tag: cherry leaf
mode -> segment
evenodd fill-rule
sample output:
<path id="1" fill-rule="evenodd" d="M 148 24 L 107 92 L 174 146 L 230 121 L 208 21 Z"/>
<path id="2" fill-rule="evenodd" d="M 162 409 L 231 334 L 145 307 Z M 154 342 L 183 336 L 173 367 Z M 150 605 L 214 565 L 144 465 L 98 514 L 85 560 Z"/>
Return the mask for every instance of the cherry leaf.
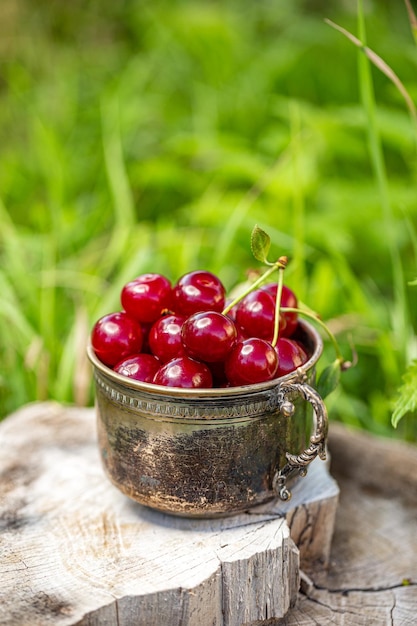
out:
<path id="1" fill-rule="evenodd" d="M 341 368 L 340 360 L 338 358 L 333 362 L 322 371 L 317 384 L 317 390 L 323 399 L 330 394 L 337 386 L 340 380 Z"/>
<path id="2" fill-rule="evenodd" d="M 251 249 L 254 256 L 257 260 L 263 263 L 268 263 L 267 256 L 270 248 L 271 242 L 269 235 L 259 227 L 256 224 L 251 235 Z"/>

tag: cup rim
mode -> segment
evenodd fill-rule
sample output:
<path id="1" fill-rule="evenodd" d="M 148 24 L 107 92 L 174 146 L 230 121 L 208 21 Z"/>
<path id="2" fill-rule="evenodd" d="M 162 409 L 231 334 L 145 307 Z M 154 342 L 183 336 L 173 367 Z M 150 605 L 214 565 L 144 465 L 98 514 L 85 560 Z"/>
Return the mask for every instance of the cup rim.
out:
<path id="1" fill-rule="evenodd" d="M 270 389 L 293 380 L 302 380 L 306 374 L 317 362 L 323 351 L 323 341 L 321 335 L 311 324 L 304 320 L 299 320 L 299 324 L 303 331 L 309 335 L 314 341 L 314 350 L 307 362 L 293 371 L 284 376 L 260 383 L 221 388 L 191 388 L 169 387 L 135 380 L 117 373 L 99 360 L 94 351 L 90 340 L 87 346 L 87 356 L 94 369 L 111 381 L 119 386 L 132 391 L 148 392 L 149 394 L 166 396 L 176 398 L 212 398 L 231 397 Z"/>

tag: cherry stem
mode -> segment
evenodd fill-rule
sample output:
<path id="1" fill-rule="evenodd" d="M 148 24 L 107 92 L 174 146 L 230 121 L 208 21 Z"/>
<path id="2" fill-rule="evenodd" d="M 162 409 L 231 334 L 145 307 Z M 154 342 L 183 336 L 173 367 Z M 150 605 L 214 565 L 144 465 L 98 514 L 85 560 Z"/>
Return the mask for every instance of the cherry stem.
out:
<path id="1" fill-rule="evenodd" d="M 280 312 L 282 293 L 284 272 L 285 265 L 278 268 L 278 281 L 276 299 L 275 307 L 274 328 L 274 333 L 272 341 L 272 346 L 275 347 L 277 343 L 279 334 L 279 330 Z"/>
<path id="2" fill-rule="evenodd" d="M 306 316 L 310 318 L 320 325 L 322 329 L 326 332 L 333 345 L 337 358 L 342 367 L 346 363 L 344 358 L 340 351 L 339 346 L 335 337 L 325 323 L 312 311 L 298 308 L 286 307 L 282 307 L 280 312 L 294 312 Z"/>
<path id="3" fill-rule="evenodd" d="M 237 304 L 247 295 L 250 293 L 263 283 L 272 273 L 278 269 L 285 269 L 287 261 L 286 257 L 281 257 L 274 263 L 255 281 L 250 285 L 240 294 L 231 302 L 228 304 L 222 312 L 223 315 L 225 315 Z"/>

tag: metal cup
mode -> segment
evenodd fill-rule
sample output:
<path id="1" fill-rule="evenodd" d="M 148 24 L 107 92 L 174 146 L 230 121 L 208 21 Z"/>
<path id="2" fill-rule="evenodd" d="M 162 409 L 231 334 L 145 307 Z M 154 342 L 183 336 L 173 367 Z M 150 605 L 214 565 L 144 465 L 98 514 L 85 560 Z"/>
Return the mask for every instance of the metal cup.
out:
<path id="1" fill-rule="evenodd" d="M 307 363 L 290 374 L 264 383 L 237 387 L 205 389 L 180 389 L 139 382 L 118 374 L 100 362 L 89 345 L 87 350 L 94 372 L 99 447 L 105 472 L 113 484 L 129 497 L 142 504 L 172 514 L 193 517 L 216 517 L 234 514 L 274 498 L 289 499 L 291 495 L 289 485 L 306 473 L 309 464 L 317 456 L 325 458 L 327 430 L 327 413 L 324 403 L 315 389 L 315 367 L 323 348 L 322 339 L 315 329 L 305 321 L 300 321 L 296 338 L 303 342 L 310 356 Z"/>

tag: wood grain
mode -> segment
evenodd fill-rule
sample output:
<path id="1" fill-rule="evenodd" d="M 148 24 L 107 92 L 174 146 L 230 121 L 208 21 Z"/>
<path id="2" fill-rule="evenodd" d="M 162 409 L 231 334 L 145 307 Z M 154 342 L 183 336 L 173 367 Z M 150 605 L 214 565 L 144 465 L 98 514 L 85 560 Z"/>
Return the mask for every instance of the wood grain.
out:
<path id="1" fill-rule="evenodd" d="M 239 626 L 283 617 L 295 602 L 299 587 L 299 552 L 293 540 L 299 541 L 303 564 L 307 567 L 314 562 L 324 566 L 328 560 L 339 490 L 322 462 L 314 462 L 308 476 L 295 485 L 291 503 L 273 502 L 233 517 L 205 520 L 174 517 L 144 507 L 130 500 L 111 485 L 103 473 L 96 443 L 94 410 L 65 407 L 52 403 L 27 405 L 0 425 L 0 438 L 3 452 L 0 462 L 0 623 L 9 626 L 62 626 L 141 625 Z"/>
<path id="2" fill-rule="evenodd" d="M 411 626 L 417 623 L 417 448 L 351 431 L 337 424 L 331 424 L 329 443 L 332 473 L 341 489 L 334 536 L 329 555 L 331 532 L 327 537 L 319 520 L 324 514 L 329 528 L 336 509 L 338 490 L 335 482 L 323 479 L 323 463 L 312 465 L 308 476 L 293 489 L 293 500 L 288 504 L 275 502 L 249 511 L 245 515 L 221 520 L 187 520 L 162 515 L 131 502 L 110 485 L 101 470 L 96 449 L 93 411 L 76 409 L 48 403 L 27 406 L 0 425 L 0 623 L 9 626 L 41 625 L 105 626 L 193 624 L 233 624 L 303 626 L 336 624 L 342 626 Z M 278 563 L 292 570 L 298 562 L 298 553 L 285 528 L 290 525 L 293 540 L 299 543 L 302 559 L 301 586 L 297 597 L 295 586 L 288 586 L 288 571 L 279 570 Z M 285 589 L 266 591 L 268 580 L 278 581 Z M 261 570 L 271 574 L 270 579 L 258 575 Z M 320 507 L 320 502 L 331 502 L 331 506 Z M 297 600 L 284 617 L 283 611 Z M 321 531 L 322 544 L 316 546 Z"/>
<path id="3" fill-rule="evenodd" d="M 335 423 L 330 430 L 329 446 L 332 456 L 332 473 L 337 479 L 341 492 L 328 574 L 319 572 L 302 575 L 301 589 L 296 608 L 290 610 L 285 618 L 268 622 L 282 626 L 303 626 L 336 624 L 346 626 L 414 626 L 417 622 L 417 447 L 374 437 L 366 433 L 351 431 Z"/>

